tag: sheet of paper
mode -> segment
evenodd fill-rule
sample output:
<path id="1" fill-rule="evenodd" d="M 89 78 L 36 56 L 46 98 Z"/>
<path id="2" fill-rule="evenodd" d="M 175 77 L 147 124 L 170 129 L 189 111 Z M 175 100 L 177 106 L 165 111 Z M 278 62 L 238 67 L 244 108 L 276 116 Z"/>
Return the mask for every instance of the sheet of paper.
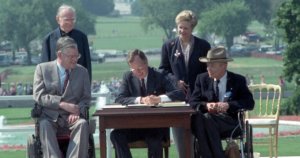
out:
<path id="1" fill-rule="evenodd" d="M 151 106 L 144 104 L 132 104 L 126 105 L 116 104 L 106 105 L 101 108 L 128 108 L 132 107 L 133 108 L 137 108 L 142 107 L 140 108 L 147 107 L 174 107 L 187 106 L 189 105 L 184 102 L 168 102 L 166 103 L 161 103 L 157 105 L 151 105 Z"/>

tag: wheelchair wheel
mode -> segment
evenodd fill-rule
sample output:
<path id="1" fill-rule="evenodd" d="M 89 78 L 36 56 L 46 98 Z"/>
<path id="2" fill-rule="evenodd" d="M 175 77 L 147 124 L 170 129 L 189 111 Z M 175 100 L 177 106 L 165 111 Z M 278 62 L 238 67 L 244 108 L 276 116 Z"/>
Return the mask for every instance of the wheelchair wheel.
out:
<path id="1" fill-rule="evenodd" d="M 246 126 L 245 124 L 246 132 L 246 138 L 245 147 L 245 151 L 243 152 L 246 152 L 246 158 L 253 158 L 253 144 L 252 140 L 253 142 L 252 131 L 252 127 L 248 122 L 247 120 L 246 122 Z"/>
<path id="2" fill-rule="evenodd" d="M 39 143 L 34 135 L 32 135 L 28 137 L 27 142 L 27 158 L 42 158 L 41 146 L 37 144 Z"/>
<path id="3" fill-rule="evenodd" d="M 90 134 L 89 137 L 89 143 L 88 154 L 89 158 L 96 158 L 95 152 L 95 148 L 94 139 L 92 134 Z"/>

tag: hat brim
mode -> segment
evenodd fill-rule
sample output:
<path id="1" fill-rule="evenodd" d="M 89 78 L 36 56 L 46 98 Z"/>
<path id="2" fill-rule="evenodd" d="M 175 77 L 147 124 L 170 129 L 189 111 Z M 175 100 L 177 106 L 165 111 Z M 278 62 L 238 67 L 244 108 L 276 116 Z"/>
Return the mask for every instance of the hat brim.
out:
<path id="1" fill-rule="evenodd" d="M 202 62 L 206 63 L 217 62 L 230 62 L 234 60 L 232 58 L 218 59 L 203 58 L 199 58 L 199 61 Z"/>

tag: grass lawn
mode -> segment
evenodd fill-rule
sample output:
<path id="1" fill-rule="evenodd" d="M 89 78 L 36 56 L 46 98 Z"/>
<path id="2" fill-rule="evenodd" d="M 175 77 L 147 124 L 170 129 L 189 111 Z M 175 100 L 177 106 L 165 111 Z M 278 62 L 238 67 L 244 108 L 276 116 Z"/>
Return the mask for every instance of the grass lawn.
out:
<path id="1" fill-rule="evenodd" d="M 122 16 L 124 17 L 116 18 L 98 17 L 97 22 L 95 27 L 96 29 L 96 35 L 89 36 L 89 40 L 93 42 L 93 47 L 96 49 L 109 49 L 124 50 L 128 50 L 136 48 L 142 49 L 151 48 L 160 48 L 162 45 L 162 40 L 164 36 L 163 30 L 159 28 L 152 28 L 146 32 L 141 26 L 141 18 L 132 16 Z"/>
<path id="2" fill-rule="evenodd" d="M 300 143 L 300 136 L 295 136 L 297 137 L 280 137 L 279 140 L 279 156 L 299 156 L 300 154 L 300 152 L 298 148 Z M 26 151 L 0 151 L 0 153 L 1 157 L 6 158 L 18 158 L 25 157 L 26 155 Z M 146 149 L 133 149 L 132 151 L 133 157 L 138 158 L 145 158 L 147 157 L 147 153 Z M 255 153 L 256 152 L 262 153 L 261 154 L 261 156 L 268 156 L 268 148 L 266 147 L 262 147 L 254 146 Z M 175 150 L 175 146 L 173 144 L 169 150 L 169 157 L 172 158 L 177 158 L 178 156 Z M 96 157 L 99 158 L 100 152 L 98 148 L 96 151 Z M 113 155 L 112 157 L 114 158 L 114 152 L 111 154 Z"/>
<path id="3" fill-rule="evenodd" d="M 229 63 L 229 70 L 245 75 L 248 74 L 249 76 L 253 75 L 255 83 L 260 83 L 260 75 L 262 74 L 266 77 L 266 82 L 276 84 L 278 83 L 278 76 L 282 74 L 283 68 L 282 62 L 268 59 L 246 57 L 244 58 L 234 58 L 234 62 Z M 126 62 L 106 62 L 101 64 L 94 63 L 92 64 L 93 74 L 93 79 L 98 80 L 102 80 L 109 81 L 112 77 L 116 77 L 120 78 L 125 71 L 129 70 L 128 66 Z M 4 82 L 8 83 L 15 82 L 32 83 L 35 66 L 11 66 L 7 67 L 0 67 L 0 73 L 6 69 L 10 69 L 11 73 L 8 77 Z M 158 67 L 160 60 L 159 58 L 153 58 L 149 57 L 149 63 L 151 66 Z"/>

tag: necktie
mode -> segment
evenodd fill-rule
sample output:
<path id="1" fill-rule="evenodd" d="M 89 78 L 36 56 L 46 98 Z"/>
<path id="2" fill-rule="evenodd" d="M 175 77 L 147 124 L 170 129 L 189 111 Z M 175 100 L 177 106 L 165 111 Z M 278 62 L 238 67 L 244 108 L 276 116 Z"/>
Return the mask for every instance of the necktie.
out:
<path id="1" fill-rule="evenodd" d="M 219 100 L 219 89 L 218 85 L 220 81 L 221 80 L 214 80 L 214 86 L 215 94 L 215 98 L 218 102 Z"/>
<path id="2" fill-rule="evenodd" d="M 142 97 L 146 96 L 146 90 L 145 83 L 144 79 L 141 79 L 141 95 Z"/>
<path id="3" fill-rule="evenodd" d="M 63 94 L 65 90 L 68 83 L 69 77 L 69 71 L 67 70 L 65 70 L 65 76 L 63 88 Z"/>

